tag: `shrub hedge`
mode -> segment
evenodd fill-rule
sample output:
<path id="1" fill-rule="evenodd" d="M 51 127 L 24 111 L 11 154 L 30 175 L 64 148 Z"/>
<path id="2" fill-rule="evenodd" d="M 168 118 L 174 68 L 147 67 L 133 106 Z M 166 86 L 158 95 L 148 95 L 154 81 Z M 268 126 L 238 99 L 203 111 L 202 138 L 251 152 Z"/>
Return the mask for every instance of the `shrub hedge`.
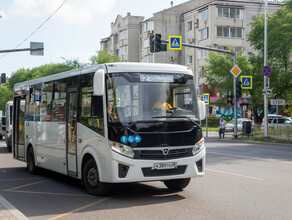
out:
<path id="1" fill-rule="evenodd" d="M 220 126 L 219 125 L 220 117 L 208 117 L 208 127 L 216 128 Z M 205 119 L 201 121 L 203 127 L 207 126 L 206 125 L 206 119 Z"/>

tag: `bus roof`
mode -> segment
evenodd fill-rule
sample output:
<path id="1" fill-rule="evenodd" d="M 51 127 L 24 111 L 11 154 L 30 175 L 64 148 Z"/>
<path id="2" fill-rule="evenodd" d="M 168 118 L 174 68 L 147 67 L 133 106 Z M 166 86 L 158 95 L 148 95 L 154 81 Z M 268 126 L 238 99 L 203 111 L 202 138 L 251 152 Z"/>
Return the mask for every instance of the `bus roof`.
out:
<path id="1" fill-rule="evenodd" d="M 181 73 L 192 75 L 192 72 L 190 68 L 185 66 L 172 64 L 145 63 L 131 62 L 119 62 L 115 63 L 109 63 L 91 66 L 59 73 L 44 77 L 23 82 L 15 84 L 14 90 L 26 90 L 31 85 L 33 85 L 52 81 L 79 75 L 95 72 L 100 69 L 104 69 L 105 73 L 126 72 L 153 72 L 160 73 L 158 72 L 165 73 L 178 73 L 183 74 Z"/>

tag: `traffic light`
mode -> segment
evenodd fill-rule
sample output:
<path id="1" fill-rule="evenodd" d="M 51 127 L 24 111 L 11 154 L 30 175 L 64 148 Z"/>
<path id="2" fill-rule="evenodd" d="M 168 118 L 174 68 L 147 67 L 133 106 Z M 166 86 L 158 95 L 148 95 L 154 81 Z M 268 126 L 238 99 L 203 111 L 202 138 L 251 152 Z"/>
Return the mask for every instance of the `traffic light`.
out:
<path id="1" fill-rule="evenodd" d="M 237 81 L 236 84 L 236 96 L 237 98 L 241 98 L 242 94 L 241 81 Z"/>
<path id="2" fill-rule="evenodd" d="M 155 40 L 154 44 L 155 52 L 160 52 L 161 50 L 161 34 L 155 34 Z"/>
<path id="3" fill-rule="evenodd" d="M 6 83 L 6 75 L 7 74 L 3 73 L 1 75 L 1 83 Z"/>
<path id="4" fill-rule="evenodd" d="M 227 95 L 227 104 L 232 105 L 233 105 L 233 96 L 231 95 Z"/>
<path id="5" fill-rule="evenodd" d="M 162 44 L 161 39 L 161 34 L 155 34 L 155 36 L 151 35 L 150 35 L 149 39 L 150 43 L 149 41 L 150 47 L 150 52 L 152 53 L 156 52 L 167 51 L 167 44 Z"/>
<path id="6" fill-rule="evenodd" d="M 154 40 L 154 35 L 150 35 L 149 39 L 150 43 L 149 41 L 150 47 L 150 52 L 152 53 L 156 52 L 154 50 L 154 43 L 153 38 Z"/>

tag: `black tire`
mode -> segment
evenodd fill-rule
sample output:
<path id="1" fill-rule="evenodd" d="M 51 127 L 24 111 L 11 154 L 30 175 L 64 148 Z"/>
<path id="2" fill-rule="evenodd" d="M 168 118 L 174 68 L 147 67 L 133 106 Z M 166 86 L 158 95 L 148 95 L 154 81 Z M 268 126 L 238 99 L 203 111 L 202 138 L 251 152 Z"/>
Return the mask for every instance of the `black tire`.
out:
<path id="1" fill-rule="evenodd" d="M 82 177 L 84 186 L 87 192 L 92 195 L 97 196 L 105 195 L 110 192 L 111 188 L 112 185 L 107 183 L 103 183 L 99 181 L 99 176 L 97 166 L 94 159 L 92 158 L 90 158 L 85 164 L 83 168 L 83 173 Z"/>
<path id="2" fill-rule="evenodd" d="M 191 179 L 192 178 L 187 178 L 183 179 L 176 179 L 163 181 L 164 183 L 168 188 L 168 189 L 177 191 L 180 190 L 184 189 L 189 183 Z"/>
<path id="3" fill-rule="evenodd" d="M 37 168 L 35 164 L 34 152 L 32 147 L 29 147 L 27 155 L 27 168 L 28 172 L 32 174 L 36 174 L 37 170 Z"/>

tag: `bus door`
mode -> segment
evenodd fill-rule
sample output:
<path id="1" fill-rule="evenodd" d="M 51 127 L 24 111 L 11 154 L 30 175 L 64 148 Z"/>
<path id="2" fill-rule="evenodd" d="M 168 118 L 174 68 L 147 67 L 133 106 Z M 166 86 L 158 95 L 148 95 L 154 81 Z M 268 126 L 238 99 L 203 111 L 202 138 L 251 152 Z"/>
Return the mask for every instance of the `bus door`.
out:
<path id="1" fill-rule="evenodd" d="M 77 112 L 78 98 L 77 87 L 73 87 L 75 88 L 68 88 L 67 91 L 67 114 L 66 139 L 66 144 L 67 164 L 67 170 L 69 175 L 73 176 L 77 176 Z"/>
<path id="2" fill-rule="evenodd" d="M 25 97 L 16 97 L 15 100 L 14 117 L 14 130 L 13 128 L 14 136 L 14 158 L 24 160 L 25 156 L 25 106 L 26 105 L 20 104 L 25 102 Z"/>

